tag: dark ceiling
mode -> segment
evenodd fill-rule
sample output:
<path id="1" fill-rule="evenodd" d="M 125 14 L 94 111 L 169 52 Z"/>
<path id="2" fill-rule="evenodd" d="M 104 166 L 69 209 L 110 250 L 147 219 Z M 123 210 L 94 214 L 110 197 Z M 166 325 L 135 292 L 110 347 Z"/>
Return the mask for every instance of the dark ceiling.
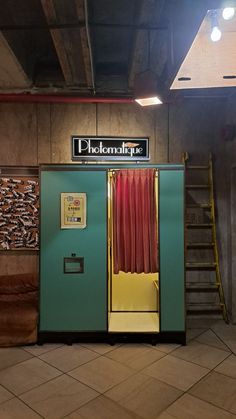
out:
<path id="1" fill-rule="evenodd" d="M 1 93 L 24 92 L 86 95 L 132 97 L 135 76 L 149 68 L 155 73 L 158 82 L 167 91 L 173 77 L 188 49 L 208 8 L 213 4 L 218 5 L 218 1 L 193 0 L 47 0 L 3 0 L 1 4 L 0 25 L 0 89 Z"/>

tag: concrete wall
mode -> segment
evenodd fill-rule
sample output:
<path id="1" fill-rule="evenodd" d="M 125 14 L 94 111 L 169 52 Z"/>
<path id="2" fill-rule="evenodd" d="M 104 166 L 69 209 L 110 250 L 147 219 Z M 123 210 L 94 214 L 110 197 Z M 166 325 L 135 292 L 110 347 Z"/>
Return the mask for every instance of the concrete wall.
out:
<path id="1" fill-rule="evenodd" d="M 224 281 L 228 286 L 228 306 L 230 311 L 232 311 L 232 320 L 236 323 L 236 216 L 235 218 L 236 210 L 236 136 L 230 140 L 221 139 L 218 143 L 216 166 L 216 170 L 218 175 L 216 184 L 217 194 L 220 245 L 223 275 Z M 236 97 L 232 95 L 225 103 L 224 116 L 224 123 L 232 125 L 236 127 Z"/>

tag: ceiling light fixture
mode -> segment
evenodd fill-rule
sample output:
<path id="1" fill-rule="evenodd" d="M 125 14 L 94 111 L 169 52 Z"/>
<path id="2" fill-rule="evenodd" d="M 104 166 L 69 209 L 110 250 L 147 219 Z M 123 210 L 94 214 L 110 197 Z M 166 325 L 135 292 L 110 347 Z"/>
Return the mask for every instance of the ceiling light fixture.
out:
<path id="1" fill-rule="evenodd" d="M 222 15 L 223 19 L 228 20 L 232 19 L 234 17 L 235 13 L 235 9 L 232 7 L 227 7 L 223 9 Z"/>
<path id="2" fill-rule="evenodd" d="M 218 21 L 218 17 L 217 12 L 218 11 L 214 10 L 211 15 L 211 25 L 212 29 L 211 34 L 210 36 L 212 41 L 215 42 L 219 41 L 221 38 L 222 34 L 219 28 Z"/>
<path id="3" fill-rule="evenodd" d="M 145 98 L 135 99 L 135 100 L 139 105 L 144 106 L 148 106 L 152 105 L 163 104 L 163 102 L 156 96 L 154 97 Z"/>
<path id="4" fill-rule="evenodd" d="M 214 42 L 218 42 L 221 38 L 222 34 L 218 26 L 214 26 L 212 29 L 211 36 L 211 40 Z"/>
<path id="5" fill-rule="evenodd" d="M 144 106 L 158 105 L 163 103 L 160 97 L 157 96 L 157 77 L 155 73 L 150 69 L 150 35 L 148 30 L 148 60 L 147 58 L 148 64 L 148 69 L 136 75 L 134 81 L 134 96 L 135 100 L 139 105 Z"/>
<path id="6" fill-rule="evenodd" d="M 134 81 L 134 94 L 135 100 L 139 105 L 143 106 L 147 106 L 161 104 L 163 103 L 161 99 L 157 95 L 157 85 L 156 74 L 150 70 L 147 70 L 143 72 L 136 75 Z"/>

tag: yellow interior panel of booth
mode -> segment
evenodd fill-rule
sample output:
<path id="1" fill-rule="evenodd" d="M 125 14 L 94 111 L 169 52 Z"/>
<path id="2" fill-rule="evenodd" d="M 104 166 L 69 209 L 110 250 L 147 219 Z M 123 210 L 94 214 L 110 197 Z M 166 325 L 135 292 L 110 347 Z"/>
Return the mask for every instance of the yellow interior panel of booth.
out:
<path id="1" fill-rule="evenodd" d="M 156 286 L 156 282 L 158 279 L 158 273 L 150 274 L 145 274 L 129 273 L 119 272 L 119 274 L 112 274 L 112 311 L 158 311 L 158 295 Z"/>
<path id="2" fill-rule="evenodd" d="M 136 333 L 141 332 L 159 332 L 159 313 L 155 312 L 144 312 L 140 313 L 130 312 L 126 313 L 122 312 L 110 312 L 109 327 L 109 331 L 114 332 L 132 332 Z"/>
<path id="3" fill-rule="evenodd" d="M 108 238 L 108 301 L 108 330 L 112 332 L 159 332 L 159 273 L 146 274 L 144 273 L 139 274 L 135 273 L 125 273 L 120 271 L 119 274 L 114 274 L 113 269 L 112 250 L 111 246 L 112 240 L 112 191 L 111 184 L 112 174 L 110 171 L 108 181 Z M 157 212 L 158 210 L 158 176 L 156 176 L 156 194 Z"/>

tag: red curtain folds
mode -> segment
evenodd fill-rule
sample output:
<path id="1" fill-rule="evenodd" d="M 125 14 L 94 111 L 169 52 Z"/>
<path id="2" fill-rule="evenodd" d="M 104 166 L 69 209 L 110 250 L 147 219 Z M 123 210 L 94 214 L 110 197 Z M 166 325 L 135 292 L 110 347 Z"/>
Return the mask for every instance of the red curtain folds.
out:
<path id="1" fill-rule="evenodd" d="M 113 178 L 113 227 L 114 273 L 118 273 L 119 271 L 135 273 L 154 273 L 158 271 L 157 230 L 157 217 L 155 187 L 155 179 L 156 169 L 128 169 L 116 171 Z"/>

